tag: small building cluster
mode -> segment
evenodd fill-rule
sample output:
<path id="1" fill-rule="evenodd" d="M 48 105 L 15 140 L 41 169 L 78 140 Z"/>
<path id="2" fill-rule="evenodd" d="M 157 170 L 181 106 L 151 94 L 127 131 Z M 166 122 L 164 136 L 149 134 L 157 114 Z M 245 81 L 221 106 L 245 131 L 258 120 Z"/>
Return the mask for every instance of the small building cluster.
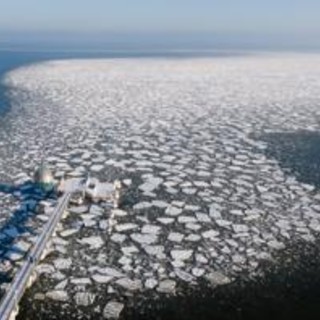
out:
<path id="1" fill-rule="evenodd" d="M 50 192 L 55 191 L 59 194 L 69 191 L 73 194 L 71 201 L 78 204 L 83 203 L 85 199 L 94 202 L 104 201 L 109 202 L 116 208 L 120 207 L 122 195 L 122 183 L 120 180 L 116 180 L 113 184 L 108 182 L 101 182 L 96 178 L 88 177 L 84 179 L 78 178 L 74 178 L 66 179 L 62 177 L 59 182 L 55 181 L 50 170 L 43 161 L 34 174 L 34 182 L 39 188 L 45 192 Z"/>

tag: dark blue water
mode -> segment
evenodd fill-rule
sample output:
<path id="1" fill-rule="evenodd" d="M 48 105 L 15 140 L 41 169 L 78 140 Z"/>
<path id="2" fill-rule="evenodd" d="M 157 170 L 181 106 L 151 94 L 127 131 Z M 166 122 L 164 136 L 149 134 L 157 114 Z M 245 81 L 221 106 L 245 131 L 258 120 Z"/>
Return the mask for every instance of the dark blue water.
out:
<path id="1" fill-rule="evenodd" d="M 22 51 L 0 51 L 0 117 L 6 111 L 10 108 L 10 102 L 8 98 L 7 93 L 8 88 L 3 84 L 3 78 L 6 72 L 21 66 L 24 65 L 37 62 L 53 59 L 67 58 L 71 57 L 70 55 L 61 53 L 40 52 Z"/>

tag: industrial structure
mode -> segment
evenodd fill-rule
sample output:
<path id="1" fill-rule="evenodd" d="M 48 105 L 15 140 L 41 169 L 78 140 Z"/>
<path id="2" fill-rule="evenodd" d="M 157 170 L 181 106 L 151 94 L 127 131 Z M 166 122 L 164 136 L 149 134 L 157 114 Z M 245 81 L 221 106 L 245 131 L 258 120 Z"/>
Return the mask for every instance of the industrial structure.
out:
<path id="1" fill-rule="evenodd" d="M 18 304 L 26 289 L 31 286 L 36 279 L 35 267 L 46 255 L 49 251 L 49 239 L 55 235 L 55 230 L 59 222 L 67 212 L 67 208 L 70 201 L 77 201 L 78 203 L 85 200 L 94 202 L 101 201 L 106 201 L 111 203 L 116 208 L 119 206 L 121 193 L 121 186 L 120 182 L 110 183 L 102 183 L 97 179 L 85 178 L 87 179 L 74 178 L 66 180 L 62 178 L 59 183 L 55 182 L 49 168 L 42 162 L 39 168 L 35 171 L 34 178 L 34 183 L 46 193 L 56 192 L 61 195 L 55 208 L 45 226 L 41 234 L 28 254 L 26 259 L 12 281 L 0 303 L 0 320 L 14 320 L 18 312 Z"/>

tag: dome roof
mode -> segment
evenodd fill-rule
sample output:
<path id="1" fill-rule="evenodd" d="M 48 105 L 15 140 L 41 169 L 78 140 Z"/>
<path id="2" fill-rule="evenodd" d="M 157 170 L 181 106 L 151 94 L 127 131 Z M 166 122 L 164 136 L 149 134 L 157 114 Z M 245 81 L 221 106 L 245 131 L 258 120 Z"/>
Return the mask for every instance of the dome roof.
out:
<path id="1" fill-rule="evenodd" d="M 34 177 L 34 181 L 37 183 L 52 184 L 54 180 L 51 172 L 49 168 L 43 163 L 42 162 L 38 169 L 35 172 Z"/>

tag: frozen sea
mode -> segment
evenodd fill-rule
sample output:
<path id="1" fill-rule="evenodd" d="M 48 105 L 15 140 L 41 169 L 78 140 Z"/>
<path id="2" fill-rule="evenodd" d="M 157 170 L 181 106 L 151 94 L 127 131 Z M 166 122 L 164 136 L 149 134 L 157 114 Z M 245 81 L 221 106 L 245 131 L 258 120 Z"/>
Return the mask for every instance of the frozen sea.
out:
<path id="1" fill-rule="evenodd" d="M 301 267 L 310 281 L 307 269 L 314 264 L 320 229 L 319 163 L 320 71 L 320 56 L 315 54 L 289 53 L 261 53 L 248 55 L 182 56 L 97 56 L 86 59 L 81 55 L 68 59 L 64 56 L 17 59 L 2 80 L 9 104 L 0 121 L 0 179 L 7 184 L 18 184 L 28 179 L 37 163 L 45 156 L 55 176 L 81 177 L 90 172 L 91 176 L 110 181 L 120 177 L 126 187 L 121 210 L 114 210 L 102 204 L 69 207 L 70 216 L 61 222 L 53 241 L 51 254 L 37 267 L 39 279 L 27 292 L 23 301 L 21 318 L 45 319 L 103 319 L 120 312 L 126 318 L 155 318 L 175 299 L 180 313 L 189 305 L 179 299 L 186 297 L 201 304 L 204 292 L 209 296 L 223 285 L 232 288 L 228 295 L 238 293 L 236 283 L 265 277 L 270 269 L 291 274 Z M 11 264 L 12 274 L 36 237 L 50 213 L 49 209 L 42 214 L 33 214 L 29 205 L 19 209 L 19 200 L 26 202 L 25 193 L 17 191 L 14 195 L 2 192 L 0 230 L 3 243 L 1 258 Z M 189 313 L 176 315 L 176 319 L 190 317 Z M 21 224 L 19 212 L 26 217 Z M 15 211 L 16 221 L 10 214 Z M 110 232 L 110 215 L 113 219 Z"/>
<path id="2" fill-rule="evenodd" d="M 67 59 L 84 58 L 88 59 L 101 58 L 144 58 L 149 57 L 166 58 L 170 57 L 173 58 L 200 57 L 209 56 L 213 57 L 218 56 L 233 56 L 243 54 L 239 51 L 229 50 L 161 50 L 158 49 L 152 50 L 148 48 L 144 50 L 137 50 L 132 48 L 128 49 L 122 49 L 116 46 L 114 49 L 95 49 L 89 50 L 74 48 L 75 49 L 70 48 L 67 50 L 59 48 L 61 49 L 46 48 L 38 45 L 33 49 L 29 45 L 16 48 L 0 48 L 0 79 L 10 70 L 20 67 L 20 66 L 49 60 L 62 59 Z M 5 89 L 2 82 L 0 82 L 0 113 L 4 111 L 4 109 L 8 107 L 9 104 L 5 95 Z"/>

